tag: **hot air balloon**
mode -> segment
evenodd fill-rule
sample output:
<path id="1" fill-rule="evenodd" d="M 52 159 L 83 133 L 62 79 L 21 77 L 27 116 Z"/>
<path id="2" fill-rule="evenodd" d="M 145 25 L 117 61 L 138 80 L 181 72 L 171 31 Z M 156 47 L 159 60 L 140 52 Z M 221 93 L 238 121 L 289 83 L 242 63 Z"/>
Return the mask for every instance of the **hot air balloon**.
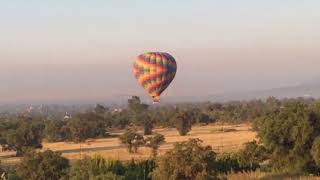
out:
<path id="1" fill-rule="evenodd" d="M 170 54 L 163 52 L 150 52 L 139 55 L 136 59 L 133 66 L 133 73 L 137 79 L 139 83 L 150 95 L 153 99 L 154 104 L 160 102 L 160 96 L 163 91 L 168 87 L 173 80 L 175 76 L 177 69 L 177 65 L 175 60 Z"/>

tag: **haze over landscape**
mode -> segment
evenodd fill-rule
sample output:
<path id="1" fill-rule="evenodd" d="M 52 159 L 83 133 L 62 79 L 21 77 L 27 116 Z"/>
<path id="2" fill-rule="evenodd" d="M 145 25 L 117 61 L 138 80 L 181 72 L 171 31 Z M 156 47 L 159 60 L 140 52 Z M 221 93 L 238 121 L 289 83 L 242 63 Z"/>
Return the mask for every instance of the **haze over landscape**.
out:
<path id="1" fill-rule="evenodd" d="M 131 71 L 133 61 L 137 55 L 150 51 L 167 51 L 176 58 L 178 65 L 177 75 L 172 84 L 163 95 L 165 99 L 193 100 L 189 97 L 202 97 L 215 96 L 212 100 L 224 100 L 223 95 L 235 93 L 239 96 L 229 96 L 235 99 L 243 96 L 242 92 L 270 92 L 266 95 L 282 95 L 276 91 L 268 89 L 293 87 L 295 93 L 289 96 L 311 95 L 316 97 L 320 95 L 316 93 L 320 86 L 320 70 L 320 55 L 318 51 L 320 47 L 320 13 L 318 9 L 320 2 L 315 0 L 306 1 L 290 0 L 278 1 L 274 0 L 261 2 L 248 0 L 241 1 L 215 1 L 205 0 L 198 3 L 191 1 L 115 1 L 43 1 L 27 1 L 0 2 L 0 61 L 1 103 L 91 101 L 101 101 L 131 95 L 138 95 L 144 98 L 149 97 L 136 82 Z M 264 96 L 260 94 L 249 93 L 248 98 Z"/>
<path id="2" fill-rule="evenodd" d="M 50 0 L 0 0 L 0 180 L 94 180 L 98 179 L 127 180 L 265 180 L 289 179 L 310 180 L 320 179 L 320 22 L 320 0 L 270 0 L 266 1 L 250 0 L 98 0 L 93 1 L 77 0 L 58 1 Z"/>

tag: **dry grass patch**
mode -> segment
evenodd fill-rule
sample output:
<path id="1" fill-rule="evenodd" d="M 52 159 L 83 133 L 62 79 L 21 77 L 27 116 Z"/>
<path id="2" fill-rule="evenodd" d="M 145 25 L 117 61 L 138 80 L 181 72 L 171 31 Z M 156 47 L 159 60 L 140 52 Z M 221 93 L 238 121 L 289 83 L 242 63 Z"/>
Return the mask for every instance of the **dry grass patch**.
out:
<path id="1" fill-rule="evenodd" d="M 186 141 L 191 138 L 198 138 L 204 141 L 204 144 L 212 146 L 215 151 L 219 153 L 223 152 L 236 151 L 243 147 L 243 143 L 249 142 L 255 139 L 256 133 L 250 130 L 251 126 L 248 124 L 242 124 L 238 125 L 216 125 L 198 126 L 194 126 L 187 136 L 180 136 L 175 128 L 167 128 L 155 129 L 154 131 L 165 136 L 165 143 L 159 147 L 159 155 L 163 154 L 167 151 L 172 148 L 174 143 L 179 142 Z M 149 158 L 151 156 L 151 152 L 149 148 L 143 147 L 139 149 L 138 153 L 133 154 L 129 154 L 127 150 L 120 142 L 118 138 L 112 137 L 114 138 L 95 139 L 91 139 L 84 143 L 73 143 L 63 142 L 51 143 L 43 142 L 43 150 L 49 149 L 54 151 L 58 151 L 62 152 L 64 156 L 72 160 L 77 159 L 86 155 L 91 156 L 95 154 L 99 154 L 108 159 L 124 160 Z M 217 131 L 220 129 L 234 129 L 229 132 L 221 131 Z M 15 153 L 13 152 L 0 152 L 0 158 L 7 153 Z M 115 131 L 110 133 L 116 134 L 124 131 Z M 80 154 L 80 145 L 82 150 Z M 9 160 L 10 159 L 6 159 L 2 162 Z"/>

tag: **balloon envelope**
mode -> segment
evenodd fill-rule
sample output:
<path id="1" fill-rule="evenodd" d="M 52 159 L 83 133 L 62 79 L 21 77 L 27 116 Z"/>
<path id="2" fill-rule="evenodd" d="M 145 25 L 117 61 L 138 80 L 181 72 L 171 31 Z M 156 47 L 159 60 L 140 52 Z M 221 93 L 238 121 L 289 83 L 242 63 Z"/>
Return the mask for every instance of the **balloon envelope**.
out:
<path id="1" fill-rule="evenodd" d="M 149 52 L 144 54 L 139 55 L 136 59 L 133 66 L 133 72 L 138 81 L 142 86 L 150 95 L 153 99 L 154 102 L 159 102 L 161 93 L 168 87 L 174 78 L 177 70 L 177 65 L 175 60 L 170 54 L 163 52 Z"/>

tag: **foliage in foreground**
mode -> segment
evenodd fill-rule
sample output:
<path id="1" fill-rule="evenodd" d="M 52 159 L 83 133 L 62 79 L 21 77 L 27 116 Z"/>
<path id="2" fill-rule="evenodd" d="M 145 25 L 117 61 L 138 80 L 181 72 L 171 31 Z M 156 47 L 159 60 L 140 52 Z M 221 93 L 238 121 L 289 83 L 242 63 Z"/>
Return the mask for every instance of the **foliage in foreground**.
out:
<path id="1" fill-rule="evenodd" d="M 92 158 L 86 158 L 82 160 L 77 161 L 71 168 L 69 172 L 69 176 L 70 180 L 85 180 L 89 179 L 100 180 L 106 179 L 119 180 L 134 180 L 138 179 L 145 180 L 151 180 L 150 174 L 155 166 L 153 160 L 137 161 L 132 160 L 128 162 L 114 161 L 110 160 L 108 161 L 100 156 L 96 156 Z"/>
<path id="2" fill-rule="evenodd" d="M 69 160 L 61 156 L 61 153 L 51 151 L 47 151 L 38 153 L 32 152 L 29 153 L 25 155 L 21 162 L 18 166 L 16 171 L 18 176 L 22 179 L 29 180 L 36 180 L 59 179 L 67 175 L 67 170 L 69 167 Z"/>
<path id="3" fill-rule="evenodd" d="M 1 164 L 1 160 L 0 163 L 0 179 L 1 177 L 5 172 L 3 168 L 2 170 Z"/>
<path id="4" fill-rule="evenodd" d="M 320 177 L 309 175 L 299 175 L 283 173 L 265 172 L 257 171 L 253 171 L 255 172 L 241 172 L 228 174 L 226 177 L 229 180 L 318 180 L 319 178 Z"/>
<path id="5" fill-rule="evenodd" d="M 205 179 L 207 180 L 214 179 L 218 179 L 218 175 L 216 159 L 216 155 L 210 146 L 205 146 L 201 145 L 202 141 L 198 139 L 191 139 L 186 142 L 176 143 L 173 149 L 169 151 L 164 155 L 158 158 L 156 162 L 156 167 L 151 175 L 154 180 L 161 180 L 165 179 L 170 180 L 180 179 L 189 180 L 201 180 Z"/>
<path id="6" fill-rule="evenodd" d="M 320 158 L 319 154 L 320 140 L 320 104 L 309 105 L 301 102 L 292 102 L 284 104 L 281 108 L 275 108 L 271 109 L 263 116 L 256 121 L 255 124 L 260 139 L 263 144 L 270 153 L 270 164 L 274 171 L 288 172 L 293 173 L 314 173 L 319 174 L 320 167 L 319 164 Z"/>
<path id="7" fill-rule="evenodd" d="M 246 143 L 244 149 L 240 150 L 237 152 L 224 153 L 218 156 L 218 164 L 219 172 L 221 172 L 227 174 L 237 172 L 251 172 L 257 170 L 262 162 L 268 159 L 268 153 L 264 147 L 265 146 L 258 145 L 256 141 Z"/>

